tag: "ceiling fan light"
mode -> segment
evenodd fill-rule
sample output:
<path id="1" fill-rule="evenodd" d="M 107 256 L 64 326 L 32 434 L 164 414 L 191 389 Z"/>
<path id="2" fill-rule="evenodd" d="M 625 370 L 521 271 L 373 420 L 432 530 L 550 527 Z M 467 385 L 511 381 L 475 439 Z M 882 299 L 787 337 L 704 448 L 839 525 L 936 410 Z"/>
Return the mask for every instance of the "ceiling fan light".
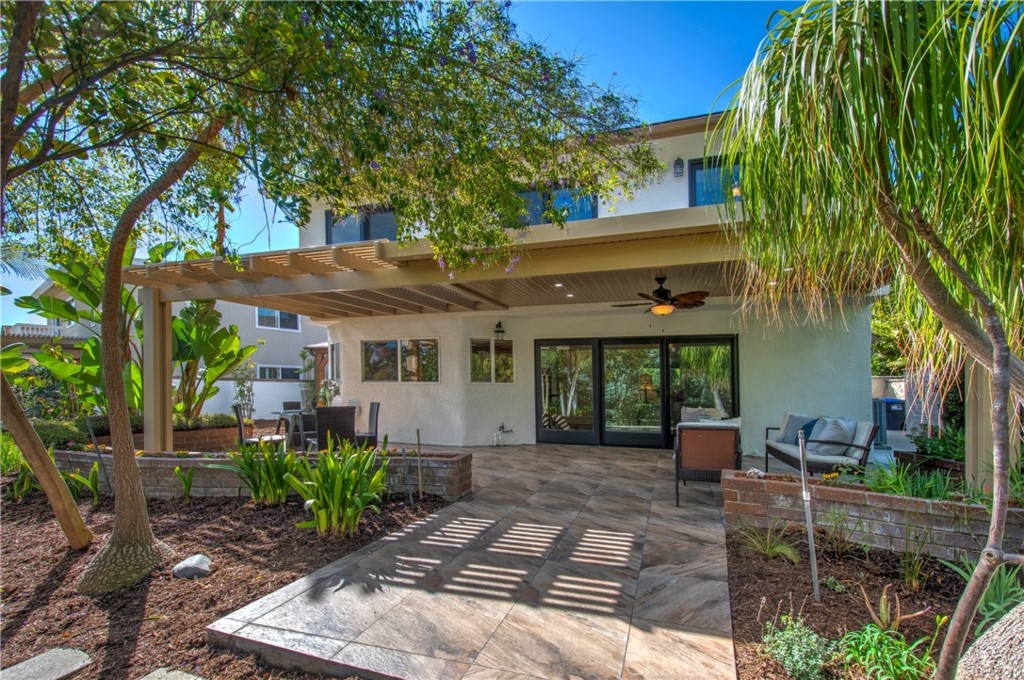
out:
<path id="1" fill-rule="evenodd" d="M 655 315 L 660 316 L 665 316 L 671 314 L 674 310 L 674 306 L 669 303 L 657 303 L 650 308 L 650 312 Z"/>

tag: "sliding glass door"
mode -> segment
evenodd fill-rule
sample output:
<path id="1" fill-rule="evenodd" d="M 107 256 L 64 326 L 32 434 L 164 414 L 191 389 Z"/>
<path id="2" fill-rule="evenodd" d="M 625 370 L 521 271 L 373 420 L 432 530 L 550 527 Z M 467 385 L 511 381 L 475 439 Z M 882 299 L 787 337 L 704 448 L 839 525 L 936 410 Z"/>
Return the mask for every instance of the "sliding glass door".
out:
<path id="1" fill-rule="evenodd" d="M 567 443 L 598 444 L 597 413 L 595 406 L 595 370 L 593 344 L 588 341 L 559 341 L 551 343 L 538 343 L 536 351 L 538 398 L 537 428 L 539 441 Z"/>
<path id="2" fill-rule="evenodd" d="M 549 442 L 671 448 L 677 422 L 731 418 L 739 415 L 736 336 L 702 336 L 665 338 L 537 340 L 535 357 L 537 392 L 537 440 Z"/>
<path id="3" fill-rule="evenodd" d="M 611 445 L 642 446 L 660 447 L 664 439 L 662 396 L 662 349 L 659 339 L 631 342 L 603 341 L 601 345 L 602 367 L 602 442 Z"/>

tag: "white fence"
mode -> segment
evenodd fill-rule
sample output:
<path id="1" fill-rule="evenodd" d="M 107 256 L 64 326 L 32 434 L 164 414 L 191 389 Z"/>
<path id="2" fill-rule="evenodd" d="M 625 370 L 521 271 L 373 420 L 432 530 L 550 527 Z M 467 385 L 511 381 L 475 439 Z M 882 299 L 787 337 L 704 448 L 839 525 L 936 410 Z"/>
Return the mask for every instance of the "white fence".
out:
<path id="1" fill-rule="evenodd" d="M 277 416 L 274 412 L 282 410 L 283 401 L 300 401 L 300 391 L 303 383 L 296 381 L 253 381 L 254 403 L 253 419 L 272 419 Z M 221 391 L 206 402 L 203 409 L 203 414 L 224 413 L 233 413 L 232 406 L 234 398 L 234 381 L 217 381 Z"/>

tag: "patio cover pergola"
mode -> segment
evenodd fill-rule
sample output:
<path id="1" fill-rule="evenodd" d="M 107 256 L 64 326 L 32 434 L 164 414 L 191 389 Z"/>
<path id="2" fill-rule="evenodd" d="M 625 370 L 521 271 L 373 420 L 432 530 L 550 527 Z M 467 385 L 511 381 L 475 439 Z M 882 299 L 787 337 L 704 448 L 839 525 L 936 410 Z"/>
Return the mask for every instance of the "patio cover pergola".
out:
<path id="1" fill-rule="evenodd" d="M 727 242 L 713 207 L 669 210 L 577 221 L 562 229 L 549 225 L 532 227 L 518 238 L 523 259 L 509 272 L 499 267 L 450 274 L 438 268 L 428 244 L 422 241 L 406 246 L 385 240 L 274 251 L 244 256 L 239 268 L 220 258 L 128 267 L 125 272 L 125 282 L 140 285 L 145 343 L 143 347 L 145 450 L 172 450 L 171 393 L 165 387 L 171 383 L 171 303 L 179 301 L 215 299 L 303 314 L 320 323 L 347 318 L 508 310 L 516 307 L 637 301 L 636 292 L 653 289 L 653 270 L 666 274 L 675 290 L 703 289 L 728 304 L 728 273 L 741 254 L 737 245 Z M 568 300 L 556 281 L 575 293 Z"/>

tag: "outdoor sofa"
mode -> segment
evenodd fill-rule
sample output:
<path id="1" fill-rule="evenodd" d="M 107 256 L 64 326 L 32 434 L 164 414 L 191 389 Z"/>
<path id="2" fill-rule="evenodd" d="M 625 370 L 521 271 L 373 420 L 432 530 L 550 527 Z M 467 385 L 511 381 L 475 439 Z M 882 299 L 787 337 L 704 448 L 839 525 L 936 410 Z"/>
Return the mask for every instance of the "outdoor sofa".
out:
<path id="1" fill-rule="evenodd" d="M 800 469 L 800 455 L 798 443 L 798 433 L 803 428 L 805 435 L 807 469 L 810 474 L 831 472 L 839 466 L 863 467 L 866 463 L 878 428 L 871 422 L 826 416 L 817 417 L 786 412 L 780 427 L 766 427 L 765 450 L 765 469 L 767 470 L 769 454 L 795 468 Z M 777 431 L 778 435 L 772 436 L 772 431 Z"/>

